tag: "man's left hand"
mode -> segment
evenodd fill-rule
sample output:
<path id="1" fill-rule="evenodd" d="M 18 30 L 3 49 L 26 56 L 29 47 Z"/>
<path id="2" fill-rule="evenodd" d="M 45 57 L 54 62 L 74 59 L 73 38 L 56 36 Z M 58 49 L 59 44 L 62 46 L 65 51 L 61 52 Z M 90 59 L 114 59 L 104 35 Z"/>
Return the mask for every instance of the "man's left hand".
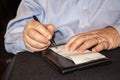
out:
<path id="1" fill-rule="evenodd" d="M 105 27 L 107 28 L 91 31 L 86 33 L 80 34 L 74 36 L 65 44 L 65 48 L 67 48 L 71 51 L 75 51 L 76 50 L 81 53 L 86 50 L 91 48 L 91 50 L 95 52 L 99 52 L 103 50 L 107 50 L 112 49 L 118 47 L 118 46 L 120 43 L 120 36 L 116 30 L 112 27 Z"/>

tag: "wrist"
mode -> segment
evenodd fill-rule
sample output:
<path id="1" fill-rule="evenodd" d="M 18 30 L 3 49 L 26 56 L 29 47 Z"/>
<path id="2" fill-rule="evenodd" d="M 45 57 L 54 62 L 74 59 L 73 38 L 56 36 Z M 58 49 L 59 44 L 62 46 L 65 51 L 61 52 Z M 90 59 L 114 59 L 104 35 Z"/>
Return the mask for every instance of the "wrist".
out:
<path id="1" fill-rule="evenodd" d="M 112 26 L 107 26 L 106 29 L 107 27 L 108 31 L 110 31 L 112 39 L 114 40 L 111 40 L 115 42 L 113 42 L 114 44 L 110 47 L 115 48 L 119 46 L 120 48 L 120 36 L 117 30 Z"/>

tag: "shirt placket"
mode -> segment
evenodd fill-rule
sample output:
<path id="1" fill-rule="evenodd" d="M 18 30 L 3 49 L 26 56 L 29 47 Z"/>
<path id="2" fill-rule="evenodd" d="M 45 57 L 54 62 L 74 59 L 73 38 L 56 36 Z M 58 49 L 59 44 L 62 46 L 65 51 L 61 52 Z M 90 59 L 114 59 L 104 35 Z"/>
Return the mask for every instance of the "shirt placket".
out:
<path id="1" fill-rule="evenodd" d="M 89 9 L 88 4 L 88 0 L 84 0 L 80 5 L 80 20 L 79 18 L 80 22 L 80 26 L 78 27 L 83 28 L 84 28 L 88 26 L 89 26 L 89 18 L 88 13 L 89 15 L 88 7 Z"/>

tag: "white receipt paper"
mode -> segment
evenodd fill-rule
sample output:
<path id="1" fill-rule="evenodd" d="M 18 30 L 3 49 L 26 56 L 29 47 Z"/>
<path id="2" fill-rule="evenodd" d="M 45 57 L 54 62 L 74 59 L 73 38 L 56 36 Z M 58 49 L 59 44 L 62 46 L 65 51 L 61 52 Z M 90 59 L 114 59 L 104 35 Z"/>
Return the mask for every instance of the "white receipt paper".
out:
<path id="1" fill-rule="evenodd" d="M 103 54 L 95 52 L 93 52 L 89 50 L 84 51 L 82 54 L 76 51 L 72 51 L 72 52 L 67 50 L 67 49 L 64 48 L 64 45 L 60 45 L 62 46 L 58 46 L 57 50 L 55 47 L 50 48 L 53 50 L 53 51 L 62 56 L 73 61 L 76 65 L 79 64 L 80 64 L 94 60 L 96 60 L 101 59 L 107 57 L 103 55 Z"/>

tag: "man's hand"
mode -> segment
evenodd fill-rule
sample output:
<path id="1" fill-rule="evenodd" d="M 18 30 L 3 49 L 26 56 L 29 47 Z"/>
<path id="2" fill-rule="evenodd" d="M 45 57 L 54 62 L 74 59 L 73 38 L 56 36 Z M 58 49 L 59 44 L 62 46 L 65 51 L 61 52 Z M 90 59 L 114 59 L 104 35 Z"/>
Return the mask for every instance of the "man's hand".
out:
<path id="1" fill-rule="evenodd" d="M 47 47 L 48 49 L 48 47 L 51 43 L 50 44 L 50 39 L 51 39 L 54 33 L 54 31 L 55 29 L 53 25 L 43 25 L 40 23 L 36 21 L 32 20 L 33 21 L 29 21 L 25 27 L 24 31 L 23 32 L 23 39 L 26 47 L 30 52 L 39 51 L 45 50 Z"/>
<path id="2" fill-rule="evenodd" d="M 118 47 L 118 46 L 120 43 L 120 36 L 116 30 L 112 27 L 106 27 L 106 28 L 98 30 L 91 31 L 86 33 L 80 34 L 74 36 L 65 44 L 65 48 L 67 48 L 71 51 L 75 51 L 76 50 L 81 53 L 87 49 L 92 48 L 92 51 L 97 52 L 104 50 L 107 50 L 112 49 Z"/>

